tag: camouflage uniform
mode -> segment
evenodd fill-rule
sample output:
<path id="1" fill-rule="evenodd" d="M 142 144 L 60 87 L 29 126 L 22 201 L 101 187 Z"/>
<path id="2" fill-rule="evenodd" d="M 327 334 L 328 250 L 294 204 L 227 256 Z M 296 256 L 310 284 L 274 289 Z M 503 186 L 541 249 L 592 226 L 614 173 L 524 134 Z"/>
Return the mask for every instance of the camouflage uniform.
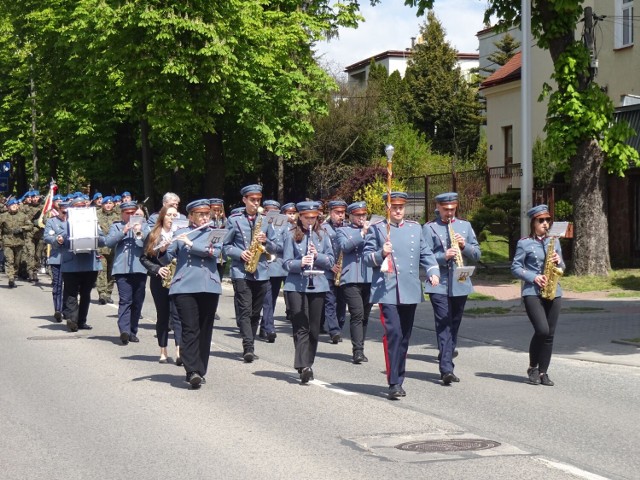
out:
<path id="1" fill-rule="evenodd" d="M 96 285 L 99 296 L 99 301 L 102 305 L 107 302 L 112 303 L 111 296 L 113 289 L 115 280 L 112 276 L 112 271 L 114 255 L 111 249 L 107 246 L 99 248 L 98 252 L 101 256 L 102 269 L 98 274 Z M 120 216 L 115 209 L 108 211 L 100 208 L 97 212 L 98 224 L 103 232 L 108 232 L 113 222 L 119 220 Z"/>
<path id="2" fill-rule="evenodd" d="M 0 215 L 0 231 L 4 242 L 5 264 L 6 273 L 9 279 L 9 285 L 14 286 L 16 271 L 18 270 L 20 258 L 23 250 L 23 246 L 26 242 L 28 235 L 34 228 L 28 216 L 19 210 L 14 212 L 9 211 Z"/>
<path id="3" fill-rule="evenodd" d="M 26 242 L 24 251 L 23 251 L 26 256 L 25 260 L 27 264 L 28 277 L 32 281 L 37 281 L 37 275 L 41 264 L 41 260 L 44 255 L 43 229 L 38 226 L 38 220 L 42 211 L 43 205 L 31 203 L 25 212 L 30 218 L 35 228 L 30 232 L 29 237 L 30 241 Z"/>

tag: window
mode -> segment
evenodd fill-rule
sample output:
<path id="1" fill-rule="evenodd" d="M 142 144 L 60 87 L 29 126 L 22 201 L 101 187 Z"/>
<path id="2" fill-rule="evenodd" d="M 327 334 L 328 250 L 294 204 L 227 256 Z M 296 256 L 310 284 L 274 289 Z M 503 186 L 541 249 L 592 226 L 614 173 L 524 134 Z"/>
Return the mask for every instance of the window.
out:
<path id="1" fill-rule="evenodd" d="M 507 126 L 502 128 L 503 132 L 504 146 L 504 157 L 505 173 L 507 173 L 510 167 L 513 163 L 513 126 Z"/>
<path id="2" fill-rule="evenodd" d="M 616 0 L 615 40 L 614 43 L 615 48 L 621 48 L 633 45 L 634 40 L 633 35 L 633 0 Z"/>

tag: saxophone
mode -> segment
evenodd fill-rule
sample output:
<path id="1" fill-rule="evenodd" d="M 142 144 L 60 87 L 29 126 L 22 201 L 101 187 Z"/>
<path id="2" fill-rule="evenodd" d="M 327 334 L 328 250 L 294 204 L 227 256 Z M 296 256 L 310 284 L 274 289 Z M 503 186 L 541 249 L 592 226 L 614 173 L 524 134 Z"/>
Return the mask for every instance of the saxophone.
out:
<path id="1" fill-rule="evenodd" d="M 463 267 L 464 265 L 461 251 L 458 242 L 455 241 L 455 233 L 453 229 L 451 221 L 449 221 L 448 226 L 448 231 L 451 243 L 451 248 L 455 249 L 455 253 L 454 260 L 456 267 Z M 464 283 L 465 277 L 461 277 L 457 280 Z"/>
<path id="2" fill-rule="evenodd" d="M 545 285 L 541 290 L 541 298 L 548 300 L 554 300 L 558 283 L 564 273 L 562 269 L 556 266 L 552 259 L 555 249 L 555 245 L 556 237 L 549 237 L 549 242 L 547 246 L 547 252 L 546 254 L 543 275 L 546 276 L 547 281 Z"/>
<path id="3" fill-rule="evenodd" d="M 177 261 L 175 258 L 166 266 L 169 270 L 169 275 L 166 277 L 162 279 L 162 286 L 165 288 L 170 288 L 175 273 Z"/>
<path id="4" fill-rule="evenodd" d="M 254 273 L 257 269 L 261 255 L 266 252 L 266 248 L 257 239 L 258 234 L 261 232 L 262 220 L 263 218 L 261 214 L 263 210 L 260 206 L 257 213 L 258 217 L 252 233 L 252 240 L 248 250 L 249 250 L 251 257 L 249 261 L 245 263 L 245 271 L 249 273 Z"/>
<path id="5" fill-rule="evenodd" d="M 343 251 L 341 250 L 337 260 L 336 266 L 338 267 L 338 271 L 337 272 L 334 276 L 334 285 L 339 288 L 340 284 L 341 276 L 343 264 Z"/>

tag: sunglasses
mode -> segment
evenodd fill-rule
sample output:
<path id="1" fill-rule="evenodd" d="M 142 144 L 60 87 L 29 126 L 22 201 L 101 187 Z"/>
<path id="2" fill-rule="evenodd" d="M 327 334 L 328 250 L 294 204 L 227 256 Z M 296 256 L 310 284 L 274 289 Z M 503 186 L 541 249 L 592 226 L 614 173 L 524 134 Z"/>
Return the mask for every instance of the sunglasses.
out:
<path id="1" fill-rule="evenodd" d="M 547 223 L 551 223 L 551 218 L 549 217 L 546 217 L 542 218 L 538 218 L 536 219 L 539 224 Z"/>

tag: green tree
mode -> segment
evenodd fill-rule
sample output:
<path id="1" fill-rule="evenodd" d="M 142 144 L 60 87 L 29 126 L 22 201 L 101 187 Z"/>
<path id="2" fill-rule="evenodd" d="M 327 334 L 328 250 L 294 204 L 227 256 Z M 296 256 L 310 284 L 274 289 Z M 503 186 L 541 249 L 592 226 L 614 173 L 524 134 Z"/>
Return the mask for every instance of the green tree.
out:
<path id="1" fill-rule="evenodd" d="M 549 96 L 546 131 L 549 145 L 560 157 L 568 159 L 570 174 L 575 223 L 573 248 L 574 270 L 577 275 L 608 275 L 610 268 L 607 212 L 606 174 L 622 176 L 630 165 L 640 164 L 640 155 L 625 141 L 634 133 L 626 122 L 613 122 L 614 105 L 591 76 L 589 52 L 583 42 L 576 40 L 577 24 L 584 14 L 581 0 L 541 0 L 532 4 L 532 33 L 538 47 L 548 50 L 554 65 L 553 79 L 557 86 L 554 91 L 548 86 L 545 93 Z M 520 23 L 520 2 L 515 0 L 490 0 L 485 15 L 485 23 L 492 17 L 499 18 L 498 27 L 506 29 Z M 418 15 L 433 6 L 433 0 L 405 0 L 406 5 L 418 6 Z"/>
<path id="2" fill-rule="evenodd" d="M 498 41 L 492 43 L 497 49 L 486 58 L 490 63 L 488 67 L 481 69 L 481 71 L 489 73 L 489 74 L 495 72 L 499 67 L 503 66 L 519 51 L 520 43 L 511 35 L 508 32 Z"/>
<path id="3" fill-rule="evenodd" d="M 441 24 L 433 12 L 429 10 L 426 23 L 420 29 L 424 41 L 414 47 L 412 56 L 408 64 L 405 79 L 407 92 L 406 105 L 411 120 L 419 131 L 432 141 L 432 146 L 435 151 L 460 157 L 466 157 L 474 153 L 479 142 L 480 108 L 476 93 L 463 77 L 457 62 L 456 51 L 445 39 L 445 33 Z"/>

